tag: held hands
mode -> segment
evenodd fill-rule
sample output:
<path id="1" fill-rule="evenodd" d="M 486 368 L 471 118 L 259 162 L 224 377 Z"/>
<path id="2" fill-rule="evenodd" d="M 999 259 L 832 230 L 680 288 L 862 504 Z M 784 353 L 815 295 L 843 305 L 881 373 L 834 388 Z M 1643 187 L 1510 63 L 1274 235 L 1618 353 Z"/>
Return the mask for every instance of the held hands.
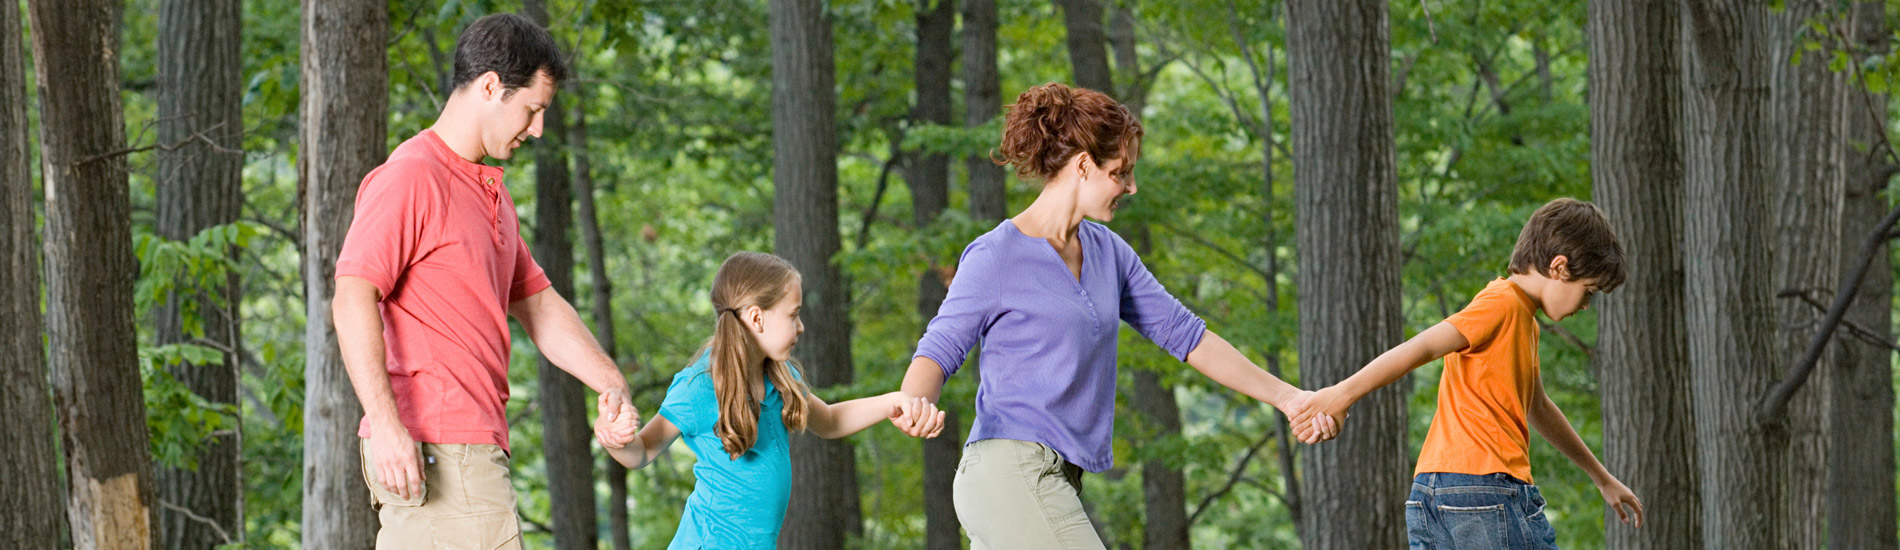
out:
<path id="1" fill-rule="evenodd" d="M 638 411 L 632 406 L 624 389 L 614 389 L 600 394 L 597 400 L 598 414 L 595 425 L 595 434 L 602 446 L 611 449 L 619 449 L 632 442 L 639 429 L 640 419 Z"/>
<path id="2" fill-rule="evenodd" d="M 1335 438 L 1343 426 L 1343 419 L 1348 416 L 1347 410 L 1354 402 L 1341 388 L 1334 386 L 1315 391 L 1305 391 L 1289 402 L 1283 411 L 1289 418 L 1293 434 L 1303 443 L 1314 444 Z"/>
<path id="3" fill-rule="evenodd" d="M 1641 528 L 1644 511 L 1640 501 L 1631 490 L 1614 477 L 1610 477 L 1597 486 L 1604 500 L 1616 513 L 1620 521 L 1637 528 Z"/>
<path id="4" fill-rule="evenodd" d="M 923 438 L 935 438 L 940 434 L 944 426 L 945 414 L 926 398 L 898 394 L 899 402 L 892 405 L 888 418 L 892 424 L 909 436 Z"/>

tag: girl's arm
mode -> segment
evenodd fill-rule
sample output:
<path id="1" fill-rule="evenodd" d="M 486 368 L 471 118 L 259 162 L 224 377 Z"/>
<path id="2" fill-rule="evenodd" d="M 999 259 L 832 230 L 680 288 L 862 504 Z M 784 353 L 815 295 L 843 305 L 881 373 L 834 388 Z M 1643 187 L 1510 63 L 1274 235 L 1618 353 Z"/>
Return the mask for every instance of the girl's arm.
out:
<path id="1" fill-rule="evenodd" d="M 1293 417 L 1293 430 L 1304 441 L 1308 440 L 1308 434 L 1315 431 L 1311 423 L 1316 416 L 1323 414 L 1343 423 L 1348 408 L 1370 392 L 1393 382 L 1421 365 L 1467 347 L 1469 343 L 1453 324 L 1440 322 L 1379 356 L 1355 374 L 1333 386 L 1316 391 L 1301 412 Z"/>
<path id="2" fill-rule="evenodd" d="M 1535 386 L 1536 395 L 1531 399 L 1527 419 L 1530 424 L 1542 436 L 1590 477 L 1604 499 L 1616 512 L 1620 520 L 1627 524 L 1633 521 L 1636 528 L 1641 526 L 1643 511 L 1640 501 L 1631 490 L 1610 474 L 1568 422 L 1567 418 L 1547 396 L 1540 379 Z"/>
<path id="3" fill-rule="evenodd" d="M 943 413 L 923 397 L 914 397 L 901 392 L 893 392 L 877 396 L 850 400 L 834 404 L 828 404 L 811 392 L 807 392 L 809 416 L 808 427 L 813 433 L 827 439 L 841 438 L 861 431 L 883 420 L 907 417 L 919 420 L 919 430 L 911 435 L 923 434 L 920 437 L 935 437 L 942 427 Z"/>
<path id="4" fill-rule="evenodd" d="M 607 448 L 608 453 L 617 461 L 629 469 L 639 469 L 651 463 L 680 436 L 680 430 L 664 416 L 656 414 L 653 420 L 640 429 L 630 443 L 620 448 Z"/>

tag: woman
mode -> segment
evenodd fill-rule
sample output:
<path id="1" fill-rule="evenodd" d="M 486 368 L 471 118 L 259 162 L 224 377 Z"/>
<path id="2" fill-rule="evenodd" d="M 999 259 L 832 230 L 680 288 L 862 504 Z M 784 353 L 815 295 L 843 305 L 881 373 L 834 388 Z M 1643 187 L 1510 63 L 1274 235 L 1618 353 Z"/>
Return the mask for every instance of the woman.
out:
<path id="1" fill-rule="evenodd" d="M 945 382 L 979 341 L 983 370 L 976 402 L 977 414 L 953 483 L 957 515 L 977 548 L 1103 548 L 1079 501 L 1081 471 L 1100 472 L 1111 467 L 1118 319 L 1220 384 L 1285 411 L 1296 411 L 1309 395 L 1260 369 L 1165 291 L 1126 242 L 1099 222 L 1111 221 L 1122 198 L 1137 191 L 1131 172 L 1139 154 L 1142 127 L 1127 108 L 1098 92 L 1051 83 L 1024 91 L 1007 113 L 999 163 L 1014 165 L 1019 176 L 1044 182 L 1036 202 L 967 246 L 941 309 L 919 343 L 901 391 L 936 401 Z M 1336 434 L 1336 422 L 1321 418 L 1316 441 Z"/>

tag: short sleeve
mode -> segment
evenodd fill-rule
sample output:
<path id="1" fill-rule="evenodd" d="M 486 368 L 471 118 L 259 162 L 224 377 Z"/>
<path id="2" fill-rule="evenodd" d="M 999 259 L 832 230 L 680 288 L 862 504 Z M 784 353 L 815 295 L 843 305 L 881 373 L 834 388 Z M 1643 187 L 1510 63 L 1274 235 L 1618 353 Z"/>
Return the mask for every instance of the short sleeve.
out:
<path id="1" fill-rule="evenodd" d="M 1207 330 L 1206 323 L 1167 291 L 1146 267 L 1134 250 L 1114 232 L 1103 227 L 1117 261 L 1121 279 L 1121 297 L 1120 318 L 1140 334 L 1152 341 L 1178 360 L 1185 361 L 1188 355 L 1199 345 Z"/>
<path id="2" fill-rule="evenodd" d="M 1446 319 L 1467 341 L 1469 350 L 1481 350 L 1494 340 L 1500 332 L 1513 296 L 1503 293 L 1481 292 L 1467 307 Z"/>
<path id="3" fill-rule="evenodd" d="M 392 293 L 396 284 L 427 248 L 432 236 L 432 226 L 438 218 L 444 200 L 426 170 L 405 164 L 390 164 L 379 168 L 367 176 L 359 188 L 353 217 L 337 260 L 335 277 L 355 276 L 366 280 L 376 286 L 386 300 Z"/>
<path id="4" fill-rule="evenodd" d="M 516 256 L 511 279 L 509 302 L 512 303 L 529 297 L 551 286 L 551 283 L 544 271 L 533 258 L 526 242 L 517 232 Z"/>
<path id="5" fill-rule="evenodd" d="M 981 339 L 983 332 L 993 320 L 997 309 L 994 283 L 1002 264 L 995 249 L 979 239 L 967 247 L 960 259 L 955 273 L 937 315 L 929 321 L 924 335 L 918 343 L 914 357 L 928 357 L 941 367 L 946 378 L 955 373 Z"/>
<path id="6" fill-rule="evenodd" d="M 710 379 L 705 369 L 689 369 L 675 376 L 669 387 L 658 412 L 680 429 L 682 433 L 691 434 L 705 433 L 711 427 L 700 425 L 701 419 L 710 417 L 701 412 L 714 398 Z"/>

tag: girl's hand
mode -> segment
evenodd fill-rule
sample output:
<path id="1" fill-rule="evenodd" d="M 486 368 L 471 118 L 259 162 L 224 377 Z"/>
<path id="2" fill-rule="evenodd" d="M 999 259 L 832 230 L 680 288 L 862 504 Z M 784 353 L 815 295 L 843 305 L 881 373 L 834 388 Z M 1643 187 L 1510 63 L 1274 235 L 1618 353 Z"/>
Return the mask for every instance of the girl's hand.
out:
<path id="1" fill-rule="evenodd" d="M 924 398 L 901 395 L 902 399 L 890 409 L 889 419 L 892 424 L 909 436 L 924 438 L 934 438 L 940 434 L 944 425 L 944 413 Z"/>
<path id="2" fill-rule="evenodd" d="M 621 449 L 633 440 L 639 429 L 639 413 L 631 404 L 624 401 L 617 401 L 617 407 L 610 409 L 605 408 L 613 405 L 605 393 L 600 398 L 600 404 L 603 408 L 602 413 L 595 420 L 595 431 L 597 439 L 603 447 L 610 449 Z"/>

